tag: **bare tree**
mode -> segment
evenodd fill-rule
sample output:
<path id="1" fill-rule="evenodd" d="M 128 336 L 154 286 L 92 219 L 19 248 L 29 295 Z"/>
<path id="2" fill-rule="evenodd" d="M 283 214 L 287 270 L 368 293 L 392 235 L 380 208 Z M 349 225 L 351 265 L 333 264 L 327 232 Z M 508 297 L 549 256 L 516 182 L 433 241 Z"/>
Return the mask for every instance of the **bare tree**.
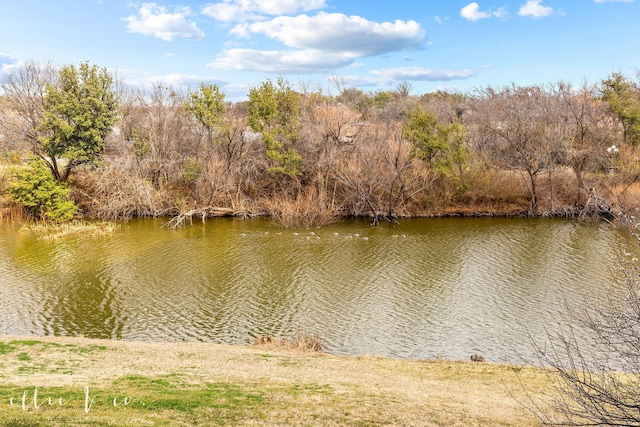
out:
<path id="1" fill-rule="evenodd" d="M 2 86 L 4 102 L 0 106 L 0 132 L 4 134 L 7 140 L 23 144 L 27 147 L 38 150 L 39 137 L 43 136 L 43 131 L 39 127 L 43 116 L 44 100 L 47 88 L 47 84 L 54 85 L 57 77 L 56 69 L 49 63 L 42 64 L 30 61 L 5 76 L 5 82 Z"/>
<path id="2" fill-rule="evenodd" d="M 432 114 L 437 118 L 438 122 L 445 123 L 451 123 L 462 118 L 464 112 L 467 107 L 468 97 L 463 94 L 444 92 L 446 91 L 437 91 L 424 94 L 419 98 L 419 104 L 423 110 Z"/>
<path id="3" fill-rule="evenodd" d="M 547 367 L 548 377 L 553 386 L 554 391 L 545 402 L 531 400 L 526 406 L 546 425 L 579 426 L 640 426 L 640 283 L 637 278 L 640 272 L 636 260 L 621 260 L 623 273 L 618 282 L 618 287 L 611 289 L 607 301 L 595 301 L 591 304 L 578 307 L 567 306 L 568 326 L 551 329 L 546 343 L 535 343 L 538 359 L 536 363 Z M 637 236 L 636 219 L 631 223 L 631 217 L 625 220 Z"/>
<path id="4" fill-rule="evenodd" d="M 491 88 L 486 89 L 474 101 L 473 119 L 477 128 L 486 133 L 490 136 L 487 144 L 494 161 L 499 166 L 524 172 L 528 179 L 528 184 L 531 197 L 530 202 L 530 211 L 536 211 L 539 199 L 538 184 L 537 180 L 538 176 L 552 161 L 549 157 L 550 148 L 548 144 L 550 135 L 549 130 L 547 105 L 548 97 L 543 88 L 538 86 L 520 87 L 513 85 L 496 90 Z"/>
<path id="5" fill-rule="evenodd" d="M 140 160 L 142 174 L 151 180 L 155 187 L 159 189 L 169 186 L 179 180 L 182 175 L 182 166 L 187 159 L 196 157 L 198 152 L 198 144 L 195 132 L 196 126 L 184 109 L 185 96 L 171 87 L 157 84 L 149 91 L 139 90 L 130 111 L 132 117 L 127 119 L 128 124 L 131 134 L 127 136 Z"/>
<path id="6" fill-rule="evenodd" d="M 307 114 L 308 124 L 315 133 L 321 137 L 321 150 L 326 152 L 328 148 L 331 144 L 346 144 L 354 141 L 360 132 L 361 128 L 359 124 L 359 114 L 342 105 L 331 105 L 326 102 L 316 106 Z"/>
<path id="7" fill-rule="evenodd" d="M 354 88 L 344 88 L 336 98 L 337 101 L 360 113 L 363 119 L 368 118 L 368 114 L 373 102 L 372 98 L 367 94 L 361 90 Z"/>
<path id="8" fill-rule="evenodd" d="M 615 132 L 611 127 L 604 103 L 597 99 L 597 90 L 595 86 L 585 83 L 579 88 L 574 88 L 569 84 L 561 82 L 552 87 L 552 92 L 559 100 L 562 106 L 559 110 L 566 119 L 569 129 L 566 140 L 566 164 L 572 168 L 575 174 L 577 186 L 581 191 L 584 186 L 584 174 L 595 162 L 598 156 L 603 154 L 608 146 L 612 143 Z"/>
<path id="9" fill-rule="evenodd" d="M 402 98 L 407 98 L 410 96 L 413 89 L 413 85 L 408 81 L 401 81 L 396 87 L 396 91 L 398 95 Z"/>
<path id="10" fill-rule="evenodd" d="M 411 144 L 402 138 L 402 122 L 387 115 L 386 120 L 365 126 L 360 135 L 357 143 L 349 146 L 343 146 L 332 169 L 334 179 L 340 185 L 343 204 L 351 215 L 371 217 L 375 225 L 382 219 L 390 220 L 395 217 L 409 215 L 408 202 L 427 189 L 434 181 L 434 175 L 424 168 L 413 156 Z"/>

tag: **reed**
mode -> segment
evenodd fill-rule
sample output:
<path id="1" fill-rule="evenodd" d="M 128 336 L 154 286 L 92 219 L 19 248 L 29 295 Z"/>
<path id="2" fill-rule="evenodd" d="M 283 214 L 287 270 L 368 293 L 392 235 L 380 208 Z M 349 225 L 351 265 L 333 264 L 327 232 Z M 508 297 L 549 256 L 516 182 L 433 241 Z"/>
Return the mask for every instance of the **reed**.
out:
<path id="1" fill-rule="evenodd" d="M 29 221 L 29 215 L 27 211 L 24 207 L 17 204 L 6 202 L 8 203 L 3 203 L 0 199 L 0 223 L 22 224 Z"/>
<path id="2" fill-rule="evenodd" d="M 20 229 L 37 235 L 42 239 L 53 240 L 62 239 L 73 235 L 94 236 L 98 236 L 110 234 L 119 228 L 119 224 L 112 222 L 92 222 L 78 220 L 65 223 L 39 222 L 32 222 L 25 225 Z"/>
<path id="3" fill-rule="evenodd" d="M 296 333 L 291 339 L 279 339 L 271 335 L 267 334 L 262 335 L 255 340 L 254 345 L 259 346 L 265 346 L 269 348 L 282 349 L 293 349 L 306 352 L 322 352 L 322 345 L 320 337 L 316 334 L 312 334 L 307 331 L 300 329 Z"/>
<path id="4" fill-rule="evenodd" d="M 318 335 L 309 333 L 308 331 L 303 330 L 299 330 L 296 334 L 291 340 L 292 344 L 294 344 L 298 350 L 314 352 L 322 352 L 322 345 L 320 337 Z"/>

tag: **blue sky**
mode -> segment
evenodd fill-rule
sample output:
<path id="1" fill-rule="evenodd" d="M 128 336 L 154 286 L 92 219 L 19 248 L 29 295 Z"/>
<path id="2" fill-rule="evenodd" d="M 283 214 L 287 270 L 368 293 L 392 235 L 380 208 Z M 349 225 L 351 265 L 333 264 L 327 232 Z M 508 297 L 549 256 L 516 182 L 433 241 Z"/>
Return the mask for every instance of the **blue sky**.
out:
<path id="1" fill-rule="evenodd" d="M 181 0 L 146 2 L 111 0 L 10 0 L 0 5 L 0 68 L 7 72 L 27 60 L 61 65 L 86 61 L 115 70 L 128 83 L 135 85 L 167 83 L 177 87 L 195 88 L 201 82 L 217 82 L 231 100 L 243 100 L 249 88 L 268 78 L 282 76 L 296 86 L 303 84 L 311 90 L 321 89 L 326 93 L 335 93 L 331 80 L 369 92 L 393 89 L 402 81 L 410 81 L 415 95 L 435 90 L 467 91 L 486 86 L 545 84 L 563 81 L 579 85 L 586 80 L 593 83 L 616 71 L 632 77 L 640 67 L 640 0 L 480 0 L 476 2 L 448 0 L 371 1 L 351 0 L 227 0 L 208 2 Z"/>

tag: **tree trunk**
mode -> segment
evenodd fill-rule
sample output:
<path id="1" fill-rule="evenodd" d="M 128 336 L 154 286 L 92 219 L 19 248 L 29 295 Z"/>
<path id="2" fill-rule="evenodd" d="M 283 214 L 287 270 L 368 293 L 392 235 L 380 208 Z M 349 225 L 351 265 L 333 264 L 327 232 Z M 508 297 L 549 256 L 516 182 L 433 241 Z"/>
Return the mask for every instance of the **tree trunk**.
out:
<path id="1" fill-rule="evenodd" d="M 536 178 L 537 176 L 537 172 L 531 171 L 529 169 L 528 174 L 530 179 L 531 191 L 531 212 L 535 212 L 537 208 L 538 201 L 537 188 Z"/>

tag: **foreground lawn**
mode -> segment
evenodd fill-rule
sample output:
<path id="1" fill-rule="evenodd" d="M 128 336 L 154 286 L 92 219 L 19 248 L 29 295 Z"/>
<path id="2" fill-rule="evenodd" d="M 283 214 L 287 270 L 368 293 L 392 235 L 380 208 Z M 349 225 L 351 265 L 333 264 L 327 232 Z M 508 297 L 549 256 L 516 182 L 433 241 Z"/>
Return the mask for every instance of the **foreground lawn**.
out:
<path id="1" fill-rule="evenodd" d="M 444 426 L 538 426 L 534 416 L 521 406 L 516 399 L 526 400 L 521 381 L 535 398 L 550 390 L 545 372 L 534 368 L 485 363 L 438 361 L 405 361 L 374 357 L 350 358 L 289 349 L 270 344 L 260 346 L 238 347 L 196 343 L 151 343 L 93 340 L 81 338 L 42 338 L 0 337 L 0 426 L 120 426 L 263 425 Z"/>

